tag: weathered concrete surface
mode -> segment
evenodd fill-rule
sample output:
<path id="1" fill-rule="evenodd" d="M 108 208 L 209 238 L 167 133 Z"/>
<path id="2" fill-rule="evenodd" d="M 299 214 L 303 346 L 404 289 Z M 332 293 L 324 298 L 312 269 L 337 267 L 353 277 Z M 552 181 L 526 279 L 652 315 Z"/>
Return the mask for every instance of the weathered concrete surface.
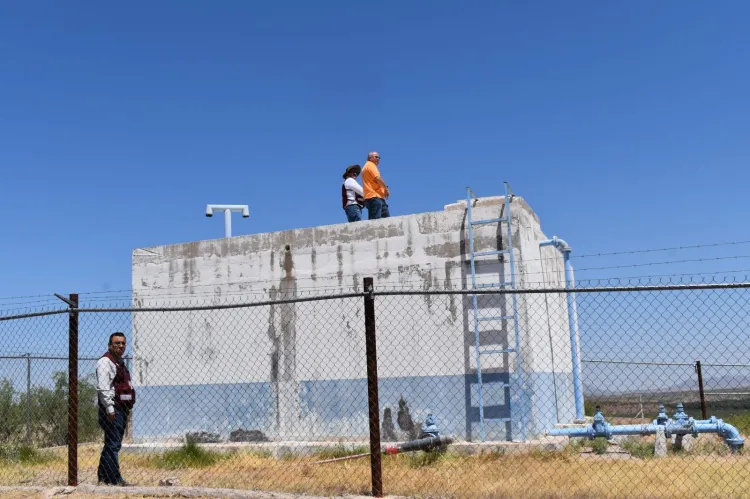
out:
<path id="1" fill-rule="evenodd" d="M 255 443 L 221 443 L 201 444 L 202 448 L 220 453 L 245 452 L 267 453 L 278 459 L 288 456 L 305 457 L 316 455 L 322 451 L 334 449 L 345 449 L 355 453 L 361 452 L 362 448 L 369 449 L 369 440 L 345 441 L 318 441 L 314 442 L 296 441 L 286 441 Z M 471 442 L 456 442 L 447 447 L 450 452 L 462 455 L 474 455 L 498 452 L 506 453 L 525 452 L 536 450 L 558 451 L 563 449 L 568 443 L 568 437 L 546 437 L 542 439 L 529 440 L 524 442 L 494 441 L 487 441 L 479 443 Z M 120 454 L 148 454 L 161 453 L 180 448 L 183 444 L 177 443 L 150 442 L 137 444 L 123 444 Z"/>
<path id="2" fill-rule="evenodd" d="M 665 434 L 665 430 L 663 426 L 658 426 L 656 432 L 655 447 L 655 451 L 654 455 L 657 457 L 662 457 L 667 455 L 667 442 Z"/>
<path id="3" fill-rule="evenodd" d="M 77 497 L 77 492 L 89 495 L 138 495 L 142 497 L 207 497 L 229 499 L 327 499 L 334 497 L 341 499 L 368 499 L 372 496 L 353 495 L 317 496 L 302 494 L 292 494 L 288 493 L 229 489 L 176 486 L 154 487 L 135 486 L 129 487 L 111 487 L 82 484 L 76 487 L 56 487 L 52 488 L 36 487 L 10 487 L 0 486 L 0 493 L 22 492 L 27 493 L 38 493 L 42 498 L 63 497 Z M 385 498 L 398 499 L 405 499 L 405 496 L 386 495 Z"/>
<path id="4" fill-rule="evenodd" d="M 275 440 L 365 436 L 368 429 L 363 307 L 361 297 L 224 310 L 133 314 L 134 377 L 140 391 L 133 432 L 134 439 L 164 439 L 198 429 L 226 434 L 237 428 L 261 430 Z M 461 290 L 470 287 L 465 201 L 447 205 L 443 211 L 385 219 L 138 249 L 133 251 L 133 297 L 135 306 L 219 305 L 236 302 L 298 298 L 326 292 L 361 292 L 363 277 L 373 276 L 378 290 Z M 376 301 L 380 408 L 396 411 L 403 396 L 417 424 L 433 411 L 442 432 L 472 441 L 477 438 L 476 356 L 472 301 L 469 295 L 377 297 Z M 510 428 L 501 422 L 487 422 L 487 439 L 518 438 L 522 422 L 530 439 L 559 422 L 571 421 L 574 414 L 565 295 L 517 295 L 522 369 L 516 367 L 514 355 L 483 356 L 486 416 L 512 417 Z M 536 215 L 521 197 L 512 199 L 513 242 L 517 281 L 520 287 L 564 287 L 562 260 L 556 249 L 537 246 L 545 238 Z M 480 324 L 482 348 L 501 348 L 514 345 L 513 322 L 489 321 Z M 475 228 L 475 252 L 509 248 L 504 225 L 490 224 Z M 478 284 L 511 279 L 508 261 L 496 256 L 477 259 Z M 511 295 L 479 296 L 480 316 L 489 317 L 511 313 Z M 474 206 L 475 220 L 502 217 L 503 196 L 480 199 Z"/>

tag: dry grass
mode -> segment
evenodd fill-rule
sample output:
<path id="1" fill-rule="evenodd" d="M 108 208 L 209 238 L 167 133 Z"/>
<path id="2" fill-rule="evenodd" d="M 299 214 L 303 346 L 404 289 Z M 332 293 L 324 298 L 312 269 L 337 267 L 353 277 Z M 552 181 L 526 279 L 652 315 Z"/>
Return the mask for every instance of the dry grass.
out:
<path id="1" fill-rule="evenodd" d="M 384 486 L 386 494 L 422 497 L 445 497 L 456 498 L 645 496 L 650 497 L 750 497 L 750 457 L 747 452 L 740 455 L 726 455 L 713 440 L 707 439 L 695 447 L 701 452 L 672 454 L 664 458 L 639 459 L 622 454 L 608 455 L 580 452 L 582 448 L 573 446 L 562 452 L 535 452 L 523 454 L 488 454 L 480 456 L 428 455 L 423 453 L 383 457 Z M 363 459 L 320 465 L 311 464 L 317 457 L 277 459 L 238 451 L 227 458 L 192 468 L 166 469 L 158 465 L 159 457 L 140 455 L 122 455 L 122 466 L 126 479 L 139 485 L 156 486 L 163 478 L 178 478 L 181 485 L 217 488 L 233 488 L 327 495 L 352 494 L 369 495 L 369 459 Z M 64 450 L 60 450 L 60 459 L 42 464 L 3 463 L 0 467 L 0 483 L 7 485 L 62 485 L 66 477 Z M 99 446 L 88 446 L 79 448 L 80 483 L 95 483 Z"/>
<path id="2" fill-rule="evenodd" d="M 86 493 L 72 492 L 74 493 L 54 496 L 63 499 L 148 499 L 152 499 L 159 496 L 129 493 L 117 494 L 109 494 L 105 495 L 92 493 Z M 9 491 L 2 494 L 2 499 L 42 499 L 46 496 L 42 493 L 37 492 L 15 491 Z M 203 499 L 199 496 L 191 496 L 191 499 Z M 203 496 L 207 499 L 212 496 Z"/>

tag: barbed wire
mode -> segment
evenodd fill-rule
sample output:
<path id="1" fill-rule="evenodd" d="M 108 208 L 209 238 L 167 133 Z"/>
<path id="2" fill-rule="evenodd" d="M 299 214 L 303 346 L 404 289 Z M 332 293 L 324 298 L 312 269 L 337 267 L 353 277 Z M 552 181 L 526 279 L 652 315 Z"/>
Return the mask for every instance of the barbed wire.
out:
<path id="1" fill-rule="evenodd" d="M 714 247 L 746 244 L 750 244 L 750 240 L 744 240 L 742 241 L 735 241 L 716 243 L 712 243 L 693 245 L 677 246 L 660 248 L 656 248 L 637 250 L 628 250 L 612 252 L 597 253 L 593 253 L 578 255 L 571 254 L 571 258 L 588 258 L 595 257 L 612 256 L 628 254 L 636 254 L 656 252 L 673 251 Z"/>
<path id="2" fill-rule="evenodd" d="M 174 286 L 157 289 L 137 290 L 138 296 L 167 296 L 174 297 L 183 295 L 204 296 L 216 296 L 215 292 L 194 292 L 195 287 L 200 289 L 219 286 L 266 285 L 270 287 L 279 285 L 279 279 L 245 279 L 243 280 L 189 285 L 191 290 L 180 293 L 164 293 L 170 290 L 184 290 L 186 286 Z M 636 268 L 649 266 L 733 260 L 750 258 L 750 254 L 729 256 L 639 263 L 609 266 L 589 267 L 574 269 L 575 273 L 599 270 Z M 340 279 L 339 273 L 314 274 L 295 276 L 296 281 L 310 282 L 310 285 L 297 286 L 298 291 L 341 291 L 342 286 L 325 282 Z M 0 297 L 0 307 L 4 308 L 11 305 L 34 306 L 56 303 L 56 298 L 46 295 L 21 295 L 17 296 Z M 134 290 L 129 288 L 115 290 L 80 292 L 79 297 L 92 301 L 113 300 L 120 298 L 124 300 L 131 297 L 125 293 L 132 294 Z M 577 257 L 604 256 L 618 254 L 641 253 L 748 243 L 749 241 L 734 242 L 629 251 L 582 255 Z M 628 278 L 674 277 L 750 272 L 750 269 L 736 269 L 686 273 L 661 274 L 634 276 Z M 527 281 L 531 284 L 544 284 L 546 280 L 545 276 L 548 272 L 544 270 L 544 261 L 559 260 L 559 255 L 547 258 L 522 260 L 525 262 L 542 261 L 542 271 L 525 273 L 526 277 L 541 275 L 542 279 L 538 281 Z M 264 295 L 260 290 L 223 290 L 221 294 Z M 623 279 L 627 277 L 622 276 L 601 277 L 591 281 L 599 281 L 603 279 Z M 408 281 L 401 281 L 400 285 L 407 286 L 421 283 L 422 281 Z M 561 280 L 562 270 L 558 268 L 554 271 Z M 588 279 L 576 279 L 580 284 Z M 346 288 L 355 288 L 353 284 Z"/>
<path id="3" fill-rule="evenodd" d="M 111 306 L 91 307 L 79 306 L 76 310 L 83 313 L 88 312 L 96 313 L 107 312 L 160 312 L 200 310 L 215 310 L 253 307 L 360 297 L 366 296 L 367 292 L 354 292 L 352 293 L 324 294 L 311 294 L 284 299 L 249 301 L 238 301 L 233 303 L 217 302 L 214 298 L 210 304 L 189 304 L 167 306 L 154 303 L 149 306 Z M 376 286 L 372 296 L 419 295 L 468 295 L 533 294 L 566 294 L 572 290 L 561 286 L 553 288 L 544 286 L 513 289 L 506 288 L 488 289 L 401 289 L 384 286 Z M 750 282 L 662 284 L 652 285 L 647 284 L 585 287 L 571 288 L 576 293 L 608 293 L 617 292 L 678 291 L 724 289 L 750 289 Z M 62 308 L 0 316 L 0 321 L 64 314 L 71 310 L 67 308 Z"/>
<path id="4" fill-rule="evenodd" d="M 670 261 L 640 263 L 624 265 L 593 267 L 575 269 L 576 272 L 595 270 L 614 269 L 631 268 L 647 266 L 672 264 L 691 263 L 697 262 L 718 261 L 722 260 L 743 259 L 750 258 L 750 255 L 732 255 L 734 256 L 714 257 L 710 258 L 690 259 Z"/>
<path id="5" fill-rule="evenodd" d="M 101 303 L 126 303 L 131 306 L 135 298 L 142 298 L 155 306 L 172 303 L 179 301 L 190 303 L 200 303 L 201 308 L 221 304 L 236 306 L 245 303 L 269 302 L 269 294 L 260 291 L 236 290 L 223 290 L 220 296 L 212 292 L 198 293 L 138 293 L 133 296 L 123 295 L 105 296 L 79 301 L 79 309 L 84 307 L 87 303 L 94 306 Z M 577 280 L 574 288 L 576 292 L 585 291 L 606 291 L 614 289 L 627 289 L 632 290 L 676 287 L 678 289 L 689 289 L 703 286 L 724 285 L 738 285 L 743 288 L 748 282 L 748 277 L 726 276 L 721 279 L 711 278 L 711 274 L 699 273 L 702 279 L 674 279 L 674 275 L 661 276 L 602 278 Z M 412 294 L 448 293 L 467 294 L 474 293 L 469 287 L 448 286 L 444 282 L 441 286 L 425 288 L 424 281 L 403 281 L 399 283 L 376 283 L 376 290 L 381 291 L 399 291 Z M 20 316 L 30 314 L 54 314 L 66 312 L 67 308 L 60 308 L 61 302 L 55 297 L 42 305 L 5 309 L 0 309 L 0 316 Z M 354 286 L 341 288 L 333 286 L 320 288 L 300 289 L 296 290 L 296 298 L 300 300 L 333 298 L 341 296 L 342 291 L 352 291 L 357 294 Z M 550 287 L 546 281 L 527 281 L 517 288 L 516 292 L 545 292 L 554 293 L 568 291 L 561 287 Z M 475 293 L 481 294 L 499 294 L 512 292 L 509 288 L 499 287 Z"/>

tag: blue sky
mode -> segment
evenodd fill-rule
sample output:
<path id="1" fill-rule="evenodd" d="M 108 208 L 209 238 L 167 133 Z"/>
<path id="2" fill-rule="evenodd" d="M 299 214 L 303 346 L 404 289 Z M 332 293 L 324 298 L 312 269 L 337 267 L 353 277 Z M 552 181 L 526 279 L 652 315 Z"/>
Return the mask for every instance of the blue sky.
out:
<path id="1" fill-rule="evenodd" d="M 322 2 L 166 1 L 118 4 L 86 2 L 3 2 L 0 8 L 0 191 L 2 228 L 0 297 L 129 289 L 132 248 L 222 237 L 222 217 L 204 218 L 205 203 L 249 203 L 252 218 L 233 220 L 235 235 L 345 222 L 339 194 L 342 170 L 374 149 L 382 154 L 381 170 L 391 188 L 393 215 L 433 211 L 464 197 L 467 184 L 480 195 L 498 195 L 505 179 L 539 213 L 545 233 L 565 238 L 578 254 L 749 240 L 746 200 L 750 146 L 750 64 L 748 60 L 750 4 L 738 1 L 518 2 Z M 579 277 L 648 275 L 750 269 L 750 244 L 577 260 L 577 268 L 734 256 L 726 260 L 579 272 Z"/>

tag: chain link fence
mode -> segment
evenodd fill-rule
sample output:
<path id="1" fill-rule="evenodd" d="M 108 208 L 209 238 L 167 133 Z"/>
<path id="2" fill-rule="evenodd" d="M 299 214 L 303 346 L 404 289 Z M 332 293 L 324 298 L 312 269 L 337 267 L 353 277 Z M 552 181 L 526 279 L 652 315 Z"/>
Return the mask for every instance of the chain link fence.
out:
<path id="1" fill-rule="evenodd" d="M 189 297 L 136 298 L 132 303 L 106 308 L 83 305 L 0 316 L 0 485 L 97 483 L 102 480 L 101 457 L 107 424 L 98 406 L 96 367 L 113 332 L 123 332 L 127 343 L 124 356 L 138 397 L 122 421 L 118 465 L 127 483 L 150 486 L 171 484 L 329 495 L 360 494 L 438 497 L 698 496 L 741 497 L 750 489 L 750 464 L 743 444 L 750 431 L 750 288 L 749 284 L 577 287 L 574 295 L 563 289 L 460 291 L 433 287 L 429 290 L 369 288 L 368 283 L 347 294 L 326 294 L 274 287 L 268 300 L 241 301 L 236 297 L 199 304 Z M 77 381 L 77 400 L 68 396 L 71 375 Z"/>

